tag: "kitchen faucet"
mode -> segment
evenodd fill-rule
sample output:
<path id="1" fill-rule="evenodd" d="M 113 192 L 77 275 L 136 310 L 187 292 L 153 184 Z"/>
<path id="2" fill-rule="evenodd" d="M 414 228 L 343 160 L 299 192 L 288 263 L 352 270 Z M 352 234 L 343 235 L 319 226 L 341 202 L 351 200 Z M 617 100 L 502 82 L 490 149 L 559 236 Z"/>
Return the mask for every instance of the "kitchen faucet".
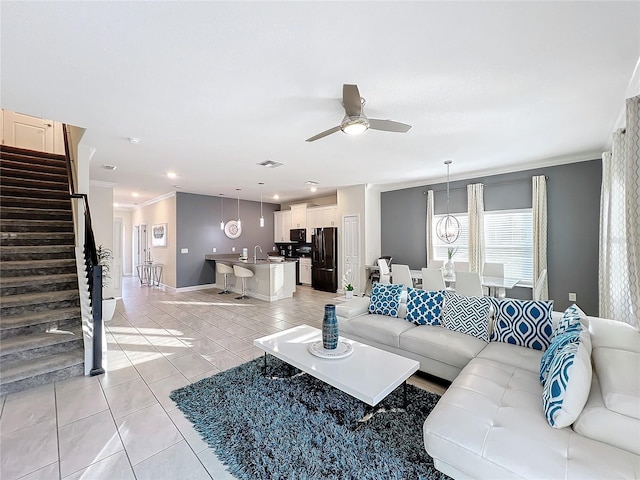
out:
<path id="1" fill-rule="evenodd" d="M 262 249 L 260 245 L 256 245 L 254 248 L 254 264 L 258 263 L 257 262 L 257 249 L 260 249 L 260 252 L 263 253 Z"/>

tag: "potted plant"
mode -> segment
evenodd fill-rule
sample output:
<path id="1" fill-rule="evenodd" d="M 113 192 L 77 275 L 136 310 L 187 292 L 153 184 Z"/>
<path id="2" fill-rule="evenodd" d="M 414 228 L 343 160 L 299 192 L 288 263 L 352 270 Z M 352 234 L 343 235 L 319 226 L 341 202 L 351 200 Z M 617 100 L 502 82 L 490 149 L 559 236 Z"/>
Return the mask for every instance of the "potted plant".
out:
<path id="1" fill-rule="evenodd" d="M 107 287 L 111 278 L 111 266 L 113 259 L 113 253 L 111 249 L 105 247 L 101 244 L 97 249 L 98 264 L 102 266 L 102 285 L 103 289 Z M 116 304 L 116 299 L 112 297 L 102 299 L 102 317 L 103 321 L 109 321 L 112 319 L 115 312 Z"/>
<path id="2" fill-rule="evenodd" d="M 453 258 L 456 253 L 458 249 L 457 247 L 450 247 L 448 248 L 447 249 L 447 257 L 448 259 L 444 266 L 445 268 L 445 276 L 453 276 L 455 272 L 455 264 L 454 266 Z"/>
<path id="3" fill-rule="evenodd" d="M 349 271 L 344 275 L 343 282 L 345 296 L 348 300 L 349 299 L 353 298 L 354 287 L 352 283 L 351 282 L 352 273 Z"/>

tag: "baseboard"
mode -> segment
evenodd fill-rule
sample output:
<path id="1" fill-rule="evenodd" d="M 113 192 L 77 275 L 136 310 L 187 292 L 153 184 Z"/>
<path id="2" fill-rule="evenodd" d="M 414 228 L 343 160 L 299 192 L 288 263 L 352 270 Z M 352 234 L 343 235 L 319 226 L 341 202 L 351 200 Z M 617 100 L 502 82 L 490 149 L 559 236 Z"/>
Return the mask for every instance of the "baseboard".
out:
<path id="1" fill-rule="evenodd" d="M 166 288 L 177 293 L 195 291 L 216 288 L 218 288 L 216 284 L 203 284 L 205 285 L 200 285 L 185 287 L 173 288 L 175 287 L 170 287 L 163 285 Z"/>

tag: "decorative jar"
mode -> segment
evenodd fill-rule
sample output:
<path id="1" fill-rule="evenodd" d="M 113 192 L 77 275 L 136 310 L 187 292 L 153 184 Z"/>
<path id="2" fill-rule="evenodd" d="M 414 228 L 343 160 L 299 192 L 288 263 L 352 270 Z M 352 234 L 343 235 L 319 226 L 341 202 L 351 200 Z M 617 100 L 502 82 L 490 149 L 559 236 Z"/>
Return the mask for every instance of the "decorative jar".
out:
<path id="1" fill-rule="evenodd" d="M 337 348 L 339 335 L 338 328 L 338 322 L 336 314 L 335 305 L 333 304 L 326 304 L 325 309 L 322 332 L 323 347 L 327 350 L 333 350 Z"/>

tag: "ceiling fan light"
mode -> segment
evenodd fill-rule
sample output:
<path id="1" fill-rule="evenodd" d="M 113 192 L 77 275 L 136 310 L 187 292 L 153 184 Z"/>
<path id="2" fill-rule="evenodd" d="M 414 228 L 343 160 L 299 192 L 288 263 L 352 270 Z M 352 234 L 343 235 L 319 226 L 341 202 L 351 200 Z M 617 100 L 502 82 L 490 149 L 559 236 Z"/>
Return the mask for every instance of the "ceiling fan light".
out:
<path id="1" fill-rule="evenodd" d="M 366 117 L 346 117 L 343 121 L 341 125 L 341 129 L 345 134 L 352 135 L 358 135 L 366 131 L 369 127 L 369 123 Z"/>

